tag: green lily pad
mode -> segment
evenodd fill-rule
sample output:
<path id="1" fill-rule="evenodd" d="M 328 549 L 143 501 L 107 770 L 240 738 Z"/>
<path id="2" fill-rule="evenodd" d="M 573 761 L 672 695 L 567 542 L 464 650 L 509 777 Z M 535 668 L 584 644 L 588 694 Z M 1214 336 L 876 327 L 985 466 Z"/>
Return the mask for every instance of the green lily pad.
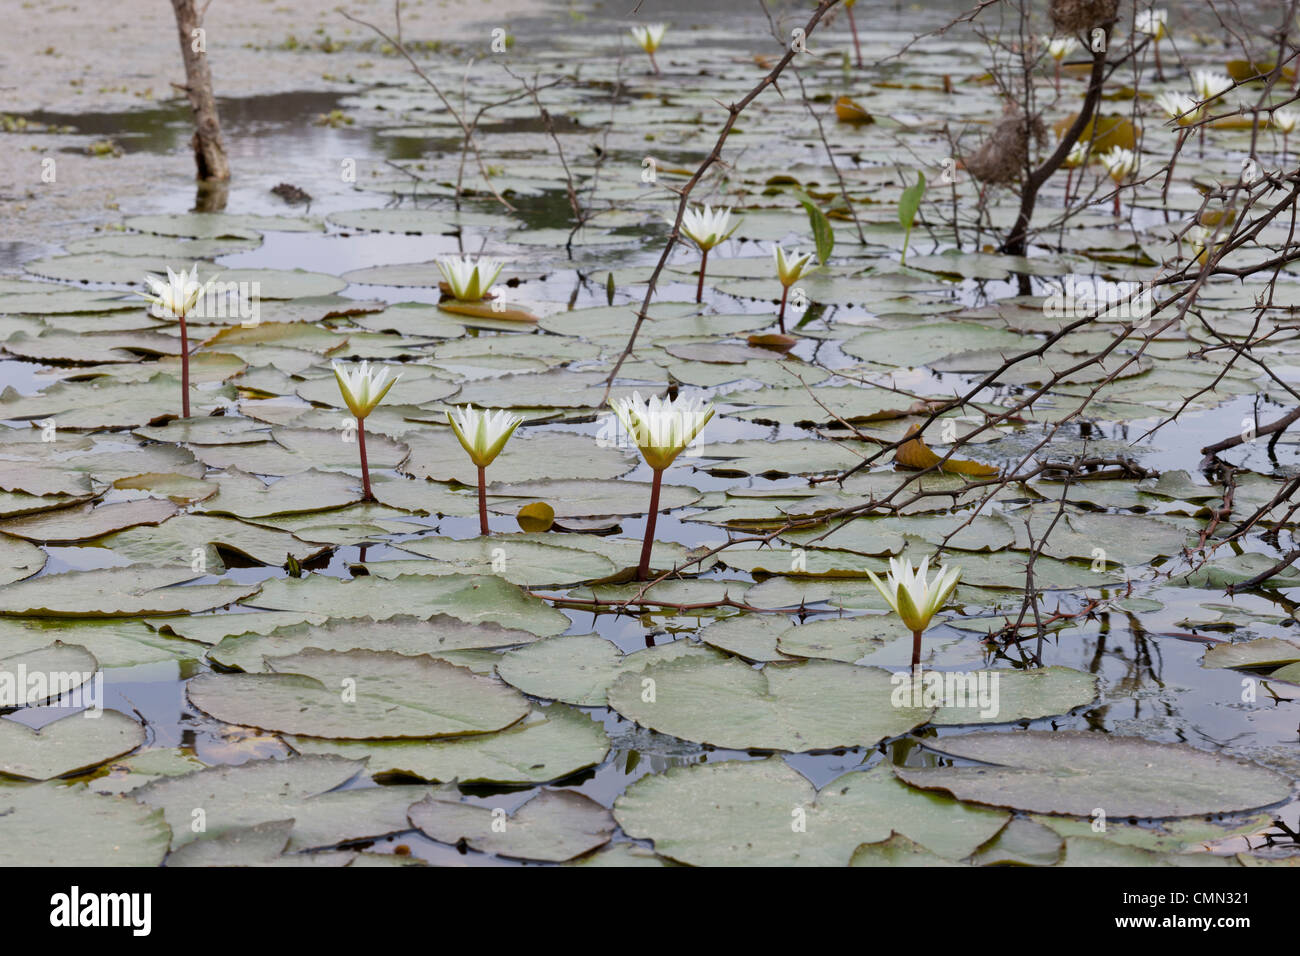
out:
<path id="1" fill-rule="evenodd" d="M 371 575 L 391 577 L 398 573 L 420 570 L 430 573 L 496 574 L 513 583 L 527 587 L 569 585 L 610 576 L 617 570 L 612 562 L 603 556 L 582 550 L 565 547 L 559 541 L 553 544 L 493 537 L 459 540 L 438 536 L 400 542 L 403 550 L 423 555 L 432 561 L 396 561 L 372 562 L 366 566 Z"/>
<path id="2" fill-rule="evenodd" d="M 500 809 L 470 805 L 434 792 L 410 808 L 409 817 L 412 824 L 430 838 L 446 843 L 464 843 L 473 849 L 508 857 L 553 862 L 570 860 L 603 846 L 612 837 L 615 825 L 609 811 L 588 797 L 569 791 L 543 790 L 508 816 Z"/>
<path id="3" fill-rule="evenodd" d="M 1207 648 L 1202 665 L 1209 668 L 1272 668 L 1300 661 L 1300 645 L 1277 638 L 1261 638 L 1244 642 L 1218 644 Z"/>
<path id="4" fill-rule="evenodd" d="M 962 865 L 935 854 L 901 834 L 894 833 L 889 839 L 872 843 L 864 843 L 855 850 L 849 862 L 851 867 L 952 867 Z"/>
<path id="5" fill-rule="evenodd" d="M 687 641 L 678 641 L 623 655 L 614 644 L 596 635 L 577 635 L 552 638 L 505 654 L 498 663 L 497 672 L 506 682 L 533 696 L 583 706 L 604 706 L 607 702 L 606 691 L 623 673 L 639 674 L 653 663 L 688 657 L 700 657 L 722 661 L 722 655 Z"/>
<path id="6" fill-rule="evenodd" d="M 993 765 L 984 767 L 894 768 L 900 778 L 913 786 L 946 791 L 964 800 L 1043 813 L 1088 816 L 1100 807 L 1111 817 L 1155 818 L 1231 812 L 1269 805 L 1290 797 L 1292 783 L 1281 775 L 1251 763 L 1179 745 L 1158 743 L 1134 737 L 1118 737 L 1078 731 L 1055 732 L 977 733 L 945 738 L 928 746 L 946 755 Z"/>
<path id="7" fill-rule="evenodd" d="M 146 734 L 142 724 L 116 710 L 92 711 L 88 710 L 63 717 L 34 730 L 14 720 L 0 719 L 0 773 L 35 780 L 45 780 L 87 770 L 134 750 L 145 742 Z"/>
<path id="8" fill-rule="evenodd" d="M 513 483 L 525 483 L 524 488 L 548 483 L 543 479 L 611 479 L 630 471 L 636 463 L 624 450 L 611 447 L 600 447 L 588 436 L 558 432 L 529 433 L 521 429 L 511 439 L 501 454 L 487 470 L 489 494 L 541 497 L 543 492 L 524 490 L 518 492 L 507 490 Z M 406 436 L 411 456 L 401 466 L 400 471 L 417 478 L 428 478 L 437 481 L 457 481 L 477 488 L 477 470 L 449 428 L 428 429 Z"/>
<path id="9" fill-rule="evenodd" d="M 46 553 L 34 545 L 18 537 L 11 537 L 7 534 L 0 534 L 0 586 L 7 585 L 29 578 L 41 571 L 46 562 Z M 21 521 L 30 519 L 17 519 Z"/>
<path id="10" fill-rule="evenodd" d="M 301 850 L 384 836 L 410 829 L 406 809 L 429 792 L 426 786 L 392 786 L 335 790 L 362 771 L 365 763 L 326 755 L 250 761 L 241 765 L 212 767 L 181 776 L 161 778 L 133 792 L 132 796 L 142 804 L 162 810 L 172 829 L 172 845 L 177 848 L 197 839 L 219 836 L 234 829 L 288 819 L 295 821 L 287 850 Z"/>
<path id="11" fill-rule="evenodd" d="M 177 586 L 201 576 L 187 568 L 137 566 L 46 575 L 7 586 L 0 594 L 0 615 L 79 617 L 109 617 L 193 613 L 225 606 L 257 593 L 261 585 L 224 582 L 218 584 Z"/>
<path id="12" fill-rule="evenodd" d="M 55 866 L 105 867 L 158 866 L 166 854 L 171 832 L 162 814 L 127 797 L 93 793 L 84 786 L 49 782 L 37 784 L 0 785 L 0 865 L 8 867 Z"/>
<path id="13" fill-rule="evenodd" d="M 656 852 L 677 861 L 699 866 L 752 865 L 845 866 L 861 844 L 888 840 L 896 831 L 946 859 L 963 859 L 999 831 L 1010 816 L 915 790 L 894 779 L 887 766 L 844 774 L 819 791 L 779 757 L 757 761 L 732 761 L 672 767 L 665 773 L 647 775 L 630 786 L 615 802 L 614 817 L 631 838 L 653 840 Z"/>
<path id="14" fill-rule="evenodd" d="M 344 739 L 424 738 L 492 732 L 509 726 L 529 713 L 523 697 L 506 685 L 428 656 L 410 657 L 390 652 L 359 650 L 339 652 L 310 648 L 295 655 L 275 657 L 269 674 L 205 674 L 188 682 L 187 697 L 196 707 L 227 723 L 308 736 Z"/>
<path id="15" fill-rule="evenodd" d="M 947 683 L 932 722 L 939 726 L 1006 723 L 1068 713 L 1075 708 L 1088 705 L 1096 699 L 1098 682 L 1096 675 L 1057 665 L 1024 670 L 1008 669 L 968 672 L 957 675 L 953 691 L 949 695 Z M 949 680 L 943 672 L 930 671 L 924 675 L 927 679 L 934 674 L 940 674 L 942 680 Z M 988 687 L 987 695 L 977 690 Z M 922 688 L 922 701 L 928 700 Z"/>
<path id="16" fill-rule="evenodd" d="M 367 758 L 370 774 L 414 777 L 433 782 L 520 784 L 540 784 L 561 779 L 602 762 L 609 749 L 609 740 L 600 724 L 578 710 L 559 704 L 534 710 L 526 719 L 498 733 L 463 737 L 454 739 L 366 742 L 343 742 L 291 736 L 288 741 L 299 753 L 329 753 L 353 759 Z"/>
<path id="17" fill-rule="evenodd" d="M 158 525 L 177 513 L 179 509 L 170 500 L 150 498 L 93 507 L 89 505 L 43 513 L 0 523 L 0 532 L 44 544 L 65 544 L 94 539 L 110 533 L 143 525 Z M 4 539 L 0 539 L 0 568 L 4 562 Z"/>
<path id="18" fill-rule="evenodd" d="M 1161 853 L 1138 847 L 1119 845 L 1097 837 L 1068 837 L 1064 843 L 1064 854 L 1058 866 L 1071 867 L 1145 867 L 1158 866 L 1231 867 L 1242 865 L 1234 858 L 1205 853 Z"/>
<path id="19" fill-rule="evenodd" d="M 437 575 L 403 575 L 392 580 L 364 577 L 348 581 L 315 574 L 299 578 L 276 579 L 266 582 L 252 606 L 268 610 L 283 610 L 345 618 L 376 616 L 380 621 L 403 614 L 426 619 L 443 612 L 468 623 L 495 623 L 507 628 L 520 628 L 542 637 L 562 633 L 571 625 L 568 617 L 541 600 L 527 595 L 517 587 L 494 576 Z"/>
<path id="20" fill-rule="evenodd" d="M 281 669 L 273 665 L 281 657 L 293 655 L 309 648 L 331 651 L 369 650 L 390 652 L 410 656 L 426 655 L 459 663 L 455 658 L 457 651 L 516 646 L 537 641 L 537 636 L 527 631 L 505 628 L 492 623 L 469 623 L 439 613 L 426 620 L 412 617 L 393 617 L 380 622 L 365 618 L 332 619 L 319 624 L 294 623 L 261 633 L 255 632 L 226 636 L 208 652 L 208 659 L 224 668 L 241 670 L 247 673 L 266 673 Z"/>
<path id="21" fill-rule="evenodd" d="M 891 702 L 892 674 L 883 670 L 822 661 L 768 664 L 758 671 L 737 660 L 696 657 L 656 663 L 639 674 L 625 674 L 608 687 L 609 705 L 626 717 L 662 733 L 723 748 L 803 751 L 874 745 L 907 732 L 931 719 L 932 709 L 920 707 L 897 707 Z"/>

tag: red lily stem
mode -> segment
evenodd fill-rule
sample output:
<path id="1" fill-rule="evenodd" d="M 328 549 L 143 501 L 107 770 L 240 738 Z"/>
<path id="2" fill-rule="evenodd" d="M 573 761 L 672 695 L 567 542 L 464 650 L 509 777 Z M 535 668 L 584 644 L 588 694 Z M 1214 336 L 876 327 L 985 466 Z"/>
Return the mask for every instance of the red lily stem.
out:
<path id="1" fill-rule="evenodd" d="M 857 68 L 861 69 L 863 66 L 862 56 L 859 39 L 854 17 L 852 10 L 852 6 L 847 6 L 846 9 L 849 23 L 854 43 Z"/>
<path id="2" fill-rule="evenodd" d="M 654 470 L 651 498 L 647 519 L 644 540 L 639 563 L 637 579 L 642 581 L 650 579 L 650 563 L 659 506 L 662 474 L 662 470 Z"/>
<path id="3" fill-rule="evenodd" d="M 1117 183 L 1114 197 L 1113 212 L 1114 216 L 1118 218 L 1121 214 L 1119 187 Z"/>
<path id="4" fill-rule="evenodd" d="M 778 317 L 779 326 L 781 333 L 785 333 L 784 317 L 789 290 L 789 286 L 784 286 Z"/>
<path id="5" fill-rule="evenodd" d="M 1157 69 L 1157 79 L 1159 82 L 1163 82 L 1165 78 L 1164 77 L 1158 42 L 1158 40 L 1153 43 L 1155 64 Z"/>
<path id="6" fill-rule="evenodd" d="M 182 415 L 185 419 L 190 417 L 189 384 L 189 352 L 186 319 L 183 314 L 180 318 L 181 344 L 182 386 Z"/>
<path id="7" fill-rule="evenodd" d="M 358 437 L 362 475 L 364 500 L 375 501 L 371 488 L 368 471 L 368 465 L 365 441 L 364 419 L 357 417 Z"/>
<path id="8" fill-rule="evenodd" d="M 490 532 L 488 524 L 486 501 L 486 489 L 485 466 L 478 466 L 478 495 L 480 526 L 480 533 L 484 536 L 488 536 Z"/>
<path id="9" fill-rule="evenodd" d="M 1070 204 L 1073 174 L 1073 167 L 1067 168 L 1067 180 L 1065 188 L 1064 204 L 1064 208 L 1068 209 Z"/>
<path id="10" fill-rule="evenodd" d="M 919 666 L 921 653 L 921 642 L 923 631 L 918 630 L 913 632 L 912 664 L 913 670 Z"/>
<path id="11" fill-rule="evenodd" d="M 653 51 L 647 51 L 652 65 L 654 74 L 657 75 L 661 75 L 661 72 L 657 64 Z"/>
<path id="12" fill-rule="evenodd" d="M 701 261 L 699 274 L 699 278 L 697 286 L 697 303 L 701 303 L 708 253 L 709 249 L 701 249 Z"/>
<path id="13" fill-rule="evenodd" d="M 1055 66 L 1055 93 L 1059 98 L 1060 92 L 1060 85 L 1062 68 L 1062 64 L 1061 60 L 1057 60 Z"/>

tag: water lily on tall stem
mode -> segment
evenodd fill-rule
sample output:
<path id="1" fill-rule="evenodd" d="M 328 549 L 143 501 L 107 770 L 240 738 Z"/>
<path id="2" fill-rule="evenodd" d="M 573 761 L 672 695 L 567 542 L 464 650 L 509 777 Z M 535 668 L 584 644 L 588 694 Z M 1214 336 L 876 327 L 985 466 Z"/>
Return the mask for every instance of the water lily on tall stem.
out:
<path id="1" fill-rule="evenodd" d="M 1201 106 L 1198 100 L 1187 94 L 1176 91 L 1165 91 L 1158 95 L 1156 99 L 1157 103 L 1170 118 L 1176 120 L 1180 126 L 1186 126 L 1196 121 L 1200 113 Z"/>
<path id="2" fill-rule="evenodd" d="M 1271 123 L 1282 135 L 1282 158 L 1284 162 L 1287 154 L 1287 139 L 1300 121 L 1300 114 L 1293 110 L 1282 108 L 1273 110 L 1270 119 Z"/>
<path id="3" fill-rule="evenodd" d="M 611 401 L 610 405 L 653 472 L 651 499 L 637 575 L 638 580 L 648 580 L 650 561 L 659 506 L 662 475 L 684 449 L 688 447 L 711 418 L 715 410 L 711 403 L 683 397 L 667 400 L 653 395 L 647 404 L 636 391 L 633 396 Z"/>
<path id="4" fill-rule="evenodd" d="M 194 263 L 191 273 L 181 269 L 179 273 L 168 267 L 168 278 L 165 282 L 159 276 L 145 275 L 145 281 L 150 287 L 153 294 L 136 292 L 152 304 L 151 313 L 160 318 L 174 318 L 179 321 L 181 336 L 182 406 L 182 417 L 190 418 L 189 387 L 189 351 L 187 318 L 215 280 L 216 276 L 201 284 L 198 279 L 198 264 Z"/>
<path id="5" fill-rule="evenodd" d="M 777 243 L 773 250 L 774 260 L 783 290 L 778 319 L 781 332 L 785 333 L 784 316 L 790 287 L 803 276 L 814 270 L 806 268 L 812 257 L 812 253 L 788 253 Z"/>
<path id="6" fill-rule="evenodd" d="M 640 25 L 631 27 L 630 31 L 636 41 L 649 56 L 653 70 L 656 75 L 661 74 L 654 56 L 663 39 L 667 28 L 666 24 L 658 23 L 659 24 Z"/>
<path id="7" fill-rule="evenodd" d="M 917 569 L 913 569 L 910 560 L 890 558 L 890 571 L 883 583 L 874 572 L 868 571 L 868 576 L 881 595 L 913 634 L 912 666 L 917 666 L 920 661 L 921 638 L 936 612 L 942 608 L 957 585 L 961 572 L 959 567 L 940 566 L 932 580 L 927 580 L 930 557 L 926 557 Z"/>
<path id="8" fill-rule="evenodd" d="M 489 534 L 486 501 L 486 469 L 500 453 L 517 427 L 525 420 L 521 417 L 502 411 L 493 412 L 483 409 L 475 409 L 472 404 L 446 411 L 447 420 L 460 443 L 478 469 L 478 494 L 480 525 L 480 533 L 485 536 Z"/>
<path id="9" fill-rule="evenodd" d="M 1059 95 L 1062 64 L 1064 59 L 1081 45 L 1075 37 L 1067 36 L 1065 37 L 1045 37 L 1047 52 L 1055 62 L 1055 90 Z"/>
<path id="10" fill-rule="evenodd" d="M 1071 201 L 1074 170 L 1084 166 L 1088 160 L 1090 152 L 1088 144 L 1081 142 L 1076 142 L 1071 148 L 1062 164 L 1067 170 L 1067 178 L 1064 199 L 1064 206 L 1068 207 Z"/>
<path id="11" fill-rule="evenodd" d="M 436 262 L 454 298 L 463 302 L 478 302 L 485 298 L 499 275 L 504 265 L 503 260 L 480 256 L 476 261 L 467 256 L 442 256 Z"/>
<path id="12" fill-rule="evenodd" d="M 331 364 L 344 402 L 356 419 L 364 497 L 368 501 L 374 500 L 369 478 L 365 436 L 364 421 L 401 377 L 400 373 L 388 382 L 389 368 L 383 368 L 377 375 L 366 360 L 349 370 L 336 361 Z"/>
<path id="13" fill-rule="evenodd" d="M 681 231 L 701 249 L 701 261 L 697 291 L 697 303 L 701 302 L 708 255 L 711 249 L 731 236 L 740 225 L 740 221 L 732 222 L 732 209 L 728 207 L 714 210 L 707 204 L 700 206 L 688 207 L 682 217 Z"/>
<path id="14" fill-rule="evenodd" d="M 1227 75 L 1204 69 L 1194 71 L 1192 75 L 1193 87 L 1200 101 L 1207 102 L 1220 96 L 1233 87 L 1234 81 Z"/>
<path id="15" fill-rule="evenodd" d="M 1119 187 L 1128 179 L 1136 175 L 1140 168 L 1140 159 L 1133 151 L 1117 146 L 1099 156 L 1101 162 L 1116 185 L 1116 190 L 1114 196 L 1114 213 L 1117 217 L 1120 213 Z"/>
<path id="16" fill-rule="evenodd" d="M 1135 28 L 1138 32 L 1151 37 L 1154 51 L 1154 57 L 1157 70 L 1157 79 L 1163 82 L 1164 78 L 1160 56 L 1159 41 L 1166 36 L 1168 15 L 1166 11 L 1162 9 L 1146 8 L 1137 12 L 1135 19 Z"/>

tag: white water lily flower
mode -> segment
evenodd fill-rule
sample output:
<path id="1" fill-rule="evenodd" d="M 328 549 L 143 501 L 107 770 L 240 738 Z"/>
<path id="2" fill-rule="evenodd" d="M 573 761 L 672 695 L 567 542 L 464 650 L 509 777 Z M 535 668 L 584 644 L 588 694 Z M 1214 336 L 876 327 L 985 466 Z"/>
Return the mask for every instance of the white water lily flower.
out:
<path id="1" fill-rule="evenodd" d="M 487 257 L 479 257 L 476 261 L 467 256 L 442 256 L 437 261 L 437 265 L 456 299 L 465 302 L 478 302 L 486 296 L 504 266 L 504 260 Z"/>
<path id="2" fill-rule="evenodd" d="M 669 467 L 675 459 L 695 438 L 712 417 L 715 410 L 712 404 L 679 396 L 676 400 L 665 400 L 653 395 L 648 403 L 642 400 L 638 392 L 630 396 L 609 403 L 612 408 L 638 447 L 644 459 L 654 471 L 659 472 Z"/>
<path id="3" fill-rule="evenodd" d="M 1138 11 L 1135 20 L 1135 27 L 1138 32 L 1151 36 L 1157 41 L 1166 36 L 1168 15 L 1167 10 L 1150 8 Z"/>
<path id="4" fill-rule="evenodd" d="M 191 273 L 183 269 L 178 273 L 167 267 L 168 278 L 166 282 L 154 275 L 145 275 L 145 281 L 152 288 L 153 294 L 137 293 L 155 305 L 153 311 L 158 317 L 183 319 L 188 316 L 198 302 L 215 280 L 216 275 L 206 283 L 200 283 L 198 279 L 198 264 L 194 263 Z"/>
<path id="5" fill-rule="evenodd" d="M 1199 99 L 1204 102 L 1214 99 L 1226 92 L 1233 87 L 1234 82 L 1229 76 L 1209 70 L 1196 70 L 1192 75 L 1193 86 Z"/>
<path id="6" fill-rule="evenodd" d="M 391 380 L 387 381 L 389 369 L 385 367 L 377 374 L 367 361 L 363 361 L 358 365 L 349 370 L 336 361 L 331 364 L 344 400 L 352 414 L 359 420 L 365 419 L 401 377 L 400 373 Z"/>
<path id="7" fill-rule="evenodd" d="M 1290 109 L 1281 108 L 1273 110 L 1271 117 L 1271 124 L 1286 136 L 1292 133 L 1300 119 L 1300 113 Z"/>
<path id="8" fill-rule="evenodd" d="M 1087 161 L 1089 154 L 1089 150 L 1088 145 L 1082 142 L 1076 142 L 1069 151 L 1063 163 L 1066 168 L 1073 169 L 1084 165 Z"/>
<path id="9" fill-rule="evenodd" d="M 1161 92 L 1157 98 L 1157 103 L 1169 117 L 1178 120 L 1179 125 L 1188 125 L 1195 121 L 1200 112 L 1200 104 L 1198 100 L 1187 94 L 1175 91 Z"/>
<path id="10" fill-rule="evenodd" d="M 682 217 L 682 232 L 706 252 L 726 239 L 739 227 L 740 221 L 732 222 L 732 209 L 720 207 L 715 211 L 707 204 L 691 208 L 689 206 Z"/>
<path id="11" fill-rule="evenodd" d="M 935 613 L 942 608 L 958 582 L 961 572 L 961 568 L 941 566 L 933 580 L 927 581 L 930 558 L 926 557 L 917 570 L 913 571 L 910 560 L 890 558 L 891 570 L 884 583 L 872 572 L 868 571 L 869 578 L 880 593 L 915 635 L 926 629 Z"/>
<path id="12" fill-rule="evenodd" d="M 780 281 L 784 287 L 788 287 L 813 270 L 805 268 L 812 257 L 812 253 L 786 253 L 778 243 L 773 250 L 774 258 Z"/>
<path id="13" fill-rule="evenodd" d="M 637 43 L 649 54 L 656 52 L 662 41 L 666 32 L 667 25 L 662 23 L 632 26 L 630 31 Z"/>
<path id="14" fill-rule="evenodd" d="M 1059 63 L 1081 45 L 1075 37 L 1069 36 L 1066 37 L 1045 37 L 1047 51 L 1051 57 Z"/>
<path id="15" fill-rule="evenodd" d="M 493 412 L 467 405 L 446 412 L 447 419 L 460 443 L 477 467 L 486 468 L 499 454 L 517 427 L 525 420 L 521 417 L 504 411 Z"/>
<path id="16" fill-rule="evenodd" d="M 1113 180 L 1118 183 L 1134 175 L 1139 171 L 1141 163 L 1139 157 L 1131 150 L 1116 146 L 1106 153 L 1102 154 L 1099 159 Z"/>
<path id="17" fill-rule="evenodd" d="M 1213 230 L 1205 226 L 1197 224 L 1187 232 L 1186 237 L 1192 248 L 1192 257 L 1204 264 L 1208 250 L 1213 238 Z"/>

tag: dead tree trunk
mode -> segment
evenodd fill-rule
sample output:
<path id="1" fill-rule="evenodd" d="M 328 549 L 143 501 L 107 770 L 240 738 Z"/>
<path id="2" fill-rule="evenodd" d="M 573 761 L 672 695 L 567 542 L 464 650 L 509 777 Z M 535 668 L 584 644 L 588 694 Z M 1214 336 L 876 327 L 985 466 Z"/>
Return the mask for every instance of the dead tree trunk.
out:
<path id="1" fill-rule="evenodd" d="M 201 181 L 224 181 L 231 177 L 222 137 L 220 123 L 206 51 L 206 37 L 200 26 L 200 15 L 195 8 L 195 0 L 171 0 L 175 15 L 186 74 L 185 90 L 194 113 L 196 130 L 192 142 L 197 170 L 197 179 Z"/>

